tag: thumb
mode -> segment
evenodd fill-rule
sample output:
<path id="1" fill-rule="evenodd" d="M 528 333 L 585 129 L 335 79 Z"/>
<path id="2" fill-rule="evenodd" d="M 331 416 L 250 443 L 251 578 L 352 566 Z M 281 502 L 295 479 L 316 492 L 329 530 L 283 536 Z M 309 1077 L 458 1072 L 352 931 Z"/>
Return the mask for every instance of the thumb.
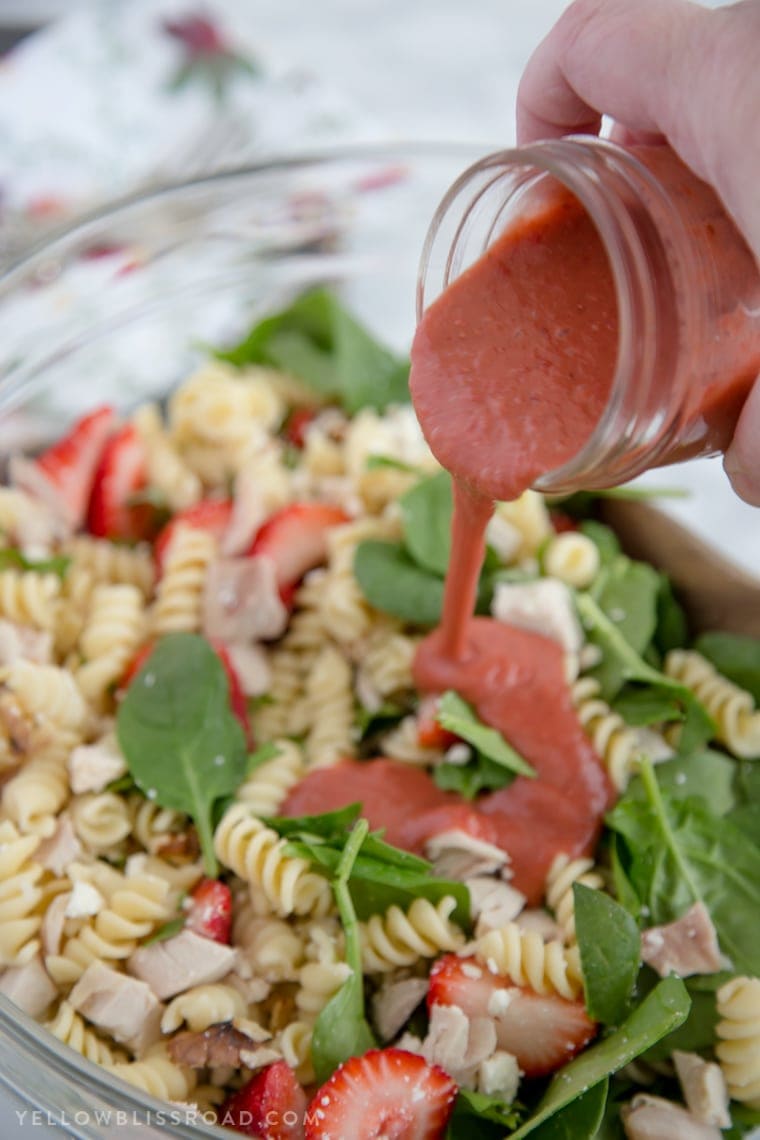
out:
<path id="1" fill-rule="evenodd" d="M 745 403 L 736 427 L 733 439 L 724 459 L 724 468 L 735 491 L 743 499 L 754 506 L 760 506 L 760 378 L 757 379 Z"/>

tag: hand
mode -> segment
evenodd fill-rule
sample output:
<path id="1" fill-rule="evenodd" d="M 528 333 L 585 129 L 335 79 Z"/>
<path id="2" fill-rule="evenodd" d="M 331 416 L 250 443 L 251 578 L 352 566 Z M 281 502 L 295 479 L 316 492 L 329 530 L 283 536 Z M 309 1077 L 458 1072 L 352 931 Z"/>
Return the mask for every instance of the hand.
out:
<path id="1" fill-rule="evenodd" d="M 615 120 L 613 137 L 624 142 L 664 140 L 698 176 L 712 185 L 760 262 L 760 71 L 756 61 L 760 32 L 760 0 L 749 0 L 712 11 L 685 0 L 575 0 L 531 57 L 520 84 L 517 112 L 518 144 L 573 133 L 598 133 L 603 113 Z M 745 405 L 723 465 L 738 495 L 760 506 L 760 383 L 758 379 Z"/>

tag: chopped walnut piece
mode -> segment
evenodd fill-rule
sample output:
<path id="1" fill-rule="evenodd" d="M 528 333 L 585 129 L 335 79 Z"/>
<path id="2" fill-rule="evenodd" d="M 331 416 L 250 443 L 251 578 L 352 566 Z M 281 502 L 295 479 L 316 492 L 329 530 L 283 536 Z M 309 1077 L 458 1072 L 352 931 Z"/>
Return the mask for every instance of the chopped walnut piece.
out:
<path id="1" fill-rule="evenodd" d="M 258 1054 L 273 1053 L 276 1060 L 280 1054 L 270 1048 L 266 1051 L 258 1049 L 258 1043 L 231 1023 L 227 1022 L 214 1025 L 201 1032 L 183 1031 L 170 1038 L 167 1046 L 170 1058 L 177 1064 L 195 1069 L 228 1066 L 238 1070 L 242 1064 L 252 1069 L 270 1062 L 266 1060 L 258 1060 L 256 1065 L 251 1063 Z"/>

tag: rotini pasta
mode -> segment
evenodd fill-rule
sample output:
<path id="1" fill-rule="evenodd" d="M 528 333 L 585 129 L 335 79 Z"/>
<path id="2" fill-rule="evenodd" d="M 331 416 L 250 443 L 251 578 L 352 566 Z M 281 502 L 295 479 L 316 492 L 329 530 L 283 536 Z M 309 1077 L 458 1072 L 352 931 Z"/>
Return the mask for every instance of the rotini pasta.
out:
<path id="1" fill-rule="evenodd" d="M 166 553 L 164 572 L 158 584 L 155 606 L 152 617 L 152 631 L 157 635 L 172 632 L 194 632 L 200 630 L 203 592 L 207 570 L 216 553 L 217 544 L 214 538 L 204 531 L 180 524 L 176 529 Z"/>
<path id="2" fill-rule="evenodd" d="M 12 823 L 7 820 L 0 822 L 0 963 L 3 967 L 23 964 L 31 960 L 39 950 L 39 940 L 35 937 L 41 925 L 41 915 L 36 911 L 44 895 L 39 882 L 43 875 L 43 868 L 31 859 L 39 843 L 37 836 L 20 836 Z"/>
<path id="3" fill-rule="evenodd" d="M 631 778 L 637 772 L 641 757 L 646 756 L 653 762 L 665 759 L 672 755 L 672 750 L 662 736 L 650 730 L 628 726 L 620 715 L 612 710 L 600 695 L 600 685 L 593 677 L 582 676 L 571 685 L 572 698 L 580 721 L 606 768 L 615 787 L 621 792 L 626 788 Z"/>
<path id="4" fill-rule="evenodd" d="M 88 1060 L 101 1065 L 123 1064 L 127 1062 L 127 1054 L 105 1040 L 85 1023 L 84 1019 L 77 1013 L 68 1001 L 62 1000 L 52 1019 L 45 1023 L 45 1027 L 59 1040 L 79 1053 Z"/>
<path id="5" fill-rule="evenodd" d="M 237 1017 L 246 1017 L 249 1006 L 240 991 L 230 985 L 218 984 L 198 985 L 176 997 L 167 1005 L 161 1020 L 161 1029 L 164 1034 L 172 1033 L 184 1025 L 194 1032 L 201 1032 L 213 1025 L 229 1021 Z"/>
<path id="6" fill-rule="evenodd" d="M 760 978 L 740 976 L 731 979 L 718 990 L 716 998 L 717 1011 L 720 1018 L 715 1030 L 719 1041 L 715 1049 L 731 1098 L 747 1105 L 751 1108 L 760 1109 Z"/>
<path id="7" fill-rule="evenodd" d="M 600 556 L 598 547 L 588 536 L 576 531 L 569 531 L 554 536 L 549 539 L 543 552 L 543 564 L 545 573 L 562 581 L 575 589 L 585 589 L 590 586 L 598 574 L 600 566 Z"/>
<path id="8" fill-rule="evenodd" d="M 62 586 L 57 574 L 7 569 L 0 572 L 0 616 L 21 624 L 52 632 L 55 628 Z"/>
<path id="9" fill-rule="evenodd" d="M 272 817 L 276 815 L 287 794 L 303 775 L 306 769 L 303 754 L 299 745 L 287 739 L 275 739 L 273 743 L 279 751 L 272 759 L 261 764 L 238 789 L 236 798 L 250 809 L 252 813 L 258 817 Z"/>
<path id="10" fill-rule="evenodd" d="M 539 932 L 522 930 L 516 923 L 512 922 L 487 933 L 474 943 L 475 955 L 485 963 L 490 971 L 507 977 L 517 985 L 526 986 L 541 995 L 555 993 L 568 1000 L 576 1000 L 582 992 L 582 979 L 578 947 L 565 947 L 562 942 L 555 940 L 545 943 Z"/>
<path id="11" fill-rule="evenodd" d="M 101 708 L 111 686 L 119 679 L 144 638 L 146 630 L 143 596 L 138 587 L 127 585 L 99 585 L 93 591 L 90 610 L 79 643 L 85 661 L 76 672 L 77 683 L 85 696 L 95 707 Z"/>
<path id="12" fill-rule="evenodd" d="M 158 1044 L 146 1053 L 145 1057 L 139 1061 L 107 1063 L 103 1066 L 108 1072 L 140 1090 L 165 1101 L 186 1101 L 191 1098 L 196 1081 L 195 1073 L 178 1065 L 169 1059 L 164 1044 Z"/>
<path id="13" fill-rule="evenodd" d="M 750 693 L 734 684 L 718 673 L 707 659 L 694 651 L 672 650 L 667 656 L 665 662 L 665 673 L 690 688 L 705 707 L 715 723 L 717 739 L 733 754 L 741 758 L 760 758 L 760 714 Z"/>
<path id="14" fill-rule="evenodd" d="M 95 853 L 115 851 L 132 830 L 132 823 L 127 802 L 119 794 L 103 792 L 87 794 L 74 797 L 69 804 L 69 810 L 76 835 L 89 850 Z"/>
<path id="15" fill-rule="evenodd" d="M 354 699 L 351 666 L 337 648 L 328 644 L 321 651 L 314 662 L 306 684 L 305 698 L 306 710 L 309 726 L 305 747 L 307 761 L 309 768 L 329 766 L 355 753 L 354 732 Z"/>
<path id="16" fill-rule="evenodd" d="M 567 943 L 576 942 L 573 886 L 576 882 L 591 889 L 601 889 L 604 885 L 603 877 L 594 869 L 594 863 L 592 859 L 582 857 L 571 860 L 567 855 L 559 854 L 555 858 L 548 872 L 545 889 L 546 903 L 553 913 Z"/>
<path id="17" fill-rule="evenodd" d="M 463 946 L 465 939 L 463 931 L 449 919 L 456 906 L 456 899 L 446 895 L 436 906 L 424 898 L 415 899 L 406 913 L 399 906 L 393 906 L 383 915 L 374 915 L 365 923 L 360 924 L 363 969 L 368 973 L 381 973 L 412 965 L 420 959 L 432 958 L 444 951 L 455 951 Z"/>

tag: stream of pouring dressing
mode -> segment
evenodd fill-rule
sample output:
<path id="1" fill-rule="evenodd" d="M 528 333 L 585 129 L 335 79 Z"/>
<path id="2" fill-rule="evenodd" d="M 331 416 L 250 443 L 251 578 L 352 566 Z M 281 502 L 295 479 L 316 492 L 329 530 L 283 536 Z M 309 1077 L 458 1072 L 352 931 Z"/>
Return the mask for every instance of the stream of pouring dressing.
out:
<path id="1" fill-rule="evenodd" d="M 473 614 L 487 526 L 495 500 L 511 500 L 575 453 L 590 434 L 607 400 L 617 352 L 617 316 L 610 267 L 596 230 L 571 194 L 560 195 L 549 211 L 510 230 L 431 305 L 420 322 L 413 346 L 410 384 L 415 407 L 430 448 L 455 479 L 452 548 L 441 626 L 421 643 L 414 662 L 414 680 L 420 692 L 456 691 L 535 768 L 536 779 L 518 776 L 510 785 L 467 802 L 459 794 L 440 790 L 427 771 L 395 760 L 348 761 L 309 773 L 289 795 L 282 810 L 288 815 L 319 813 L 359 800 L 372 828 L 384 828 L 388 842 L 423 854 L 429 837 L 455 828 L 500 846 L 509 854 L 514 884 L 532 904 L 540 902 L 547 873 L 557 853 L 573 857 L 593 850 L 612 791 L 606 772 L 578 720 L 566 681 L 564 653 L 559 643 L 537 633 Z"/>

